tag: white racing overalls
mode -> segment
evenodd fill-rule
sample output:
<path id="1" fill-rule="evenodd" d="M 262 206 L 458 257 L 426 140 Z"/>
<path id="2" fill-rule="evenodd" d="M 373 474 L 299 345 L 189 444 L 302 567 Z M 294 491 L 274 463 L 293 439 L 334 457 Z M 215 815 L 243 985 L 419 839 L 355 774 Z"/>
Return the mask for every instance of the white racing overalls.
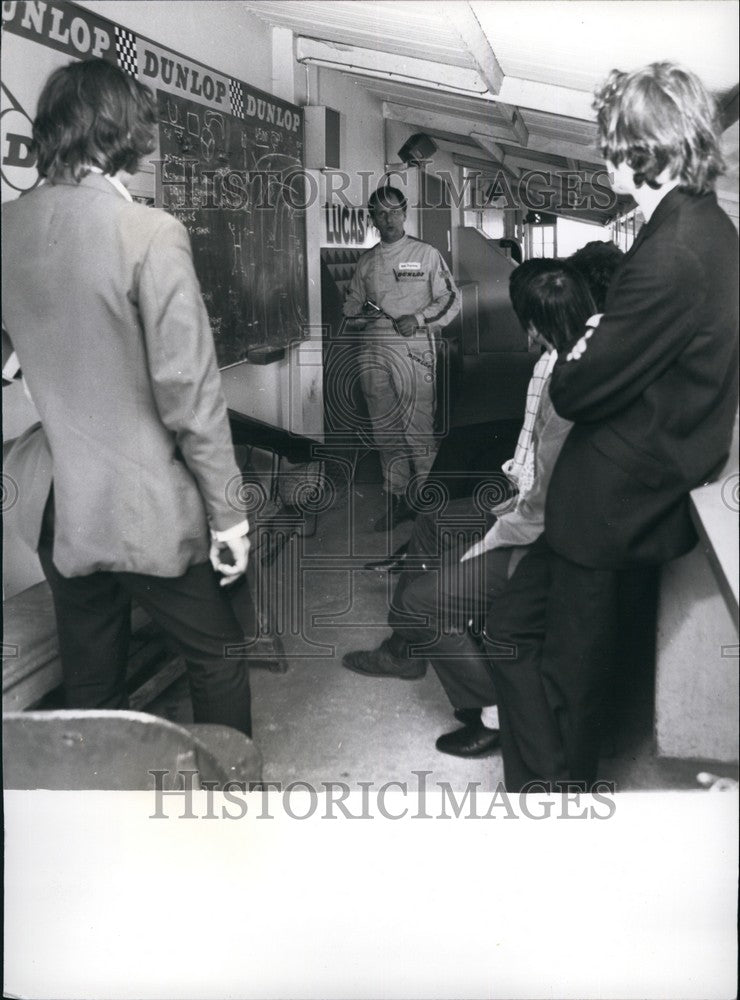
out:
<path id="1" fill-rule="evenodd" d="M 344 306 L 345 317 L 360 314 L 365 302 L 369 299 L 393 320 L 407 314 L 416 316 L 418 327 L 413 337 L 404 338 L 395 329 L 391 319 L 381 317 L 368 325 L 362 337 L 358 358 L 359 375 L 372 426 L 374 442 L 379 452 L 385 489 L 392 494 L 403 494 L 412 476 L 426 477 L 434 461 L 437 449 L 434 432 L 436 361 L 436 338 L 440 329 L 448 324 L 460 310 L 460 297 L 447 265 L 435 248 L 405 234 L 400 241 L 390 244 L 379 243 L 360 258 L 349 286 Z"/>

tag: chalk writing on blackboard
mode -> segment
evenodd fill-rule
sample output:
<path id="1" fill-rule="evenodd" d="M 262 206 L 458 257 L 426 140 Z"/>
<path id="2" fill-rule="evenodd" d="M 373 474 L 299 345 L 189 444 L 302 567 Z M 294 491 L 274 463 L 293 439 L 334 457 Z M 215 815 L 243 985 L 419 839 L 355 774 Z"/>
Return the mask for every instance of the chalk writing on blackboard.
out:
<path id="1" fill-rule="evenodd" d="M 157 202 L 183 222 L 189 231 L 196 268 L 215 338 L 218 361 L 221 367 L 243 361 L 254 347 L 281 347 L 304 336 L 307 318 L 305 263 L 306 252 L 304 183 L 301 132 L 295 128 L 263 127 L 257 118 L 238 117 L 160 90 L 158 94 L 160 149 L 157 191 Z M 294 125 L 299 111 L 286 104 L 280 119 Z"/>

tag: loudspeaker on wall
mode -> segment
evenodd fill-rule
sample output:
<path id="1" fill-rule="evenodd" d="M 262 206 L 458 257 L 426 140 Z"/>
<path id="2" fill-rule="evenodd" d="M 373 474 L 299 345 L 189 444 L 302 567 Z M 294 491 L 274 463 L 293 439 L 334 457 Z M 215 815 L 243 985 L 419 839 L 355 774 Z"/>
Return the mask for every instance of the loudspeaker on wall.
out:
<path id="1" fill-rule="evenodd" d="M 437 151 L 438 147 L 432 138 L 423 133 L 416 133 L 407 140 L 398 152 L 399 158 L 404 162 L 411 165 L 430 159 L 433 154 Z"/>

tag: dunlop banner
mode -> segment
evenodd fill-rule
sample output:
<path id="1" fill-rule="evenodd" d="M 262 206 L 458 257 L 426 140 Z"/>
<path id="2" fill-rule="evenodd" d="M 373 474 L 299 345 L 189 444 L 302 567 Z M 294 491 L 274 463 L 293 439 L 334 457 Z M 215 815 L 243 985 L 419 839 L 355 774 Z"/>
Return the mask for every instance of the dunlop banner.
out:
<path id="1" fill-rule="evenodd" d="M 39 93 L 48 74 L 71 59 L 102 58 L 115 63 L 157 92 L 178 96 L 262 127 L 281 135 L 292 135 L 302 147 L 302 114 L 300 109 L 255 89 L 241 81 L 217 72 L 71 3 L 13 0 L 2 4 L 4 42 L 3 55 L 2 100 L 0 108 L 2 131 L 0 174 L 3 201 L 34 187 L 38 182 L 31 145 L 31 126 Z M 275 149 L 282 143 L 279 138 L 270 143 Z"/>

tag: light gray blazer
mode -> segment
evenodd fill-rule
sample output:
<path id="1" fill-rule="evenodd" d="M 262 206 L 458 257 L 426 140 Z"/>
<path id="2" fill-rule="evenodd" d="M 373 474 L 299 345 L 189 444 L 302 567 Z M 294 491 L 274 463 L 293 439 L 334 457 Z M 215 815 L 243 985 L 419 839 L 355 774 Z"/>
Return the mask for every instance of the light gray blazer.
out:
<path id="1" fill-rule="evenodd" d="M 104 177 L 92 173 L 79 182 L 44 184 L 3 208 L 2 259 L 3 324 L 18 355 L 23 374 L 40 415 L 51 453 L 56 509 L 54 561 L 61 574 L 74 577 L 105 569 L 174 577 L 208 556 L 208 524 L 219 531 L 241 522 L 245 515 L 230 502 L 238 476 L 210 326 L 194 270 L 188 234 L 183 225 L 165 212 L 127 201 Z"/>

